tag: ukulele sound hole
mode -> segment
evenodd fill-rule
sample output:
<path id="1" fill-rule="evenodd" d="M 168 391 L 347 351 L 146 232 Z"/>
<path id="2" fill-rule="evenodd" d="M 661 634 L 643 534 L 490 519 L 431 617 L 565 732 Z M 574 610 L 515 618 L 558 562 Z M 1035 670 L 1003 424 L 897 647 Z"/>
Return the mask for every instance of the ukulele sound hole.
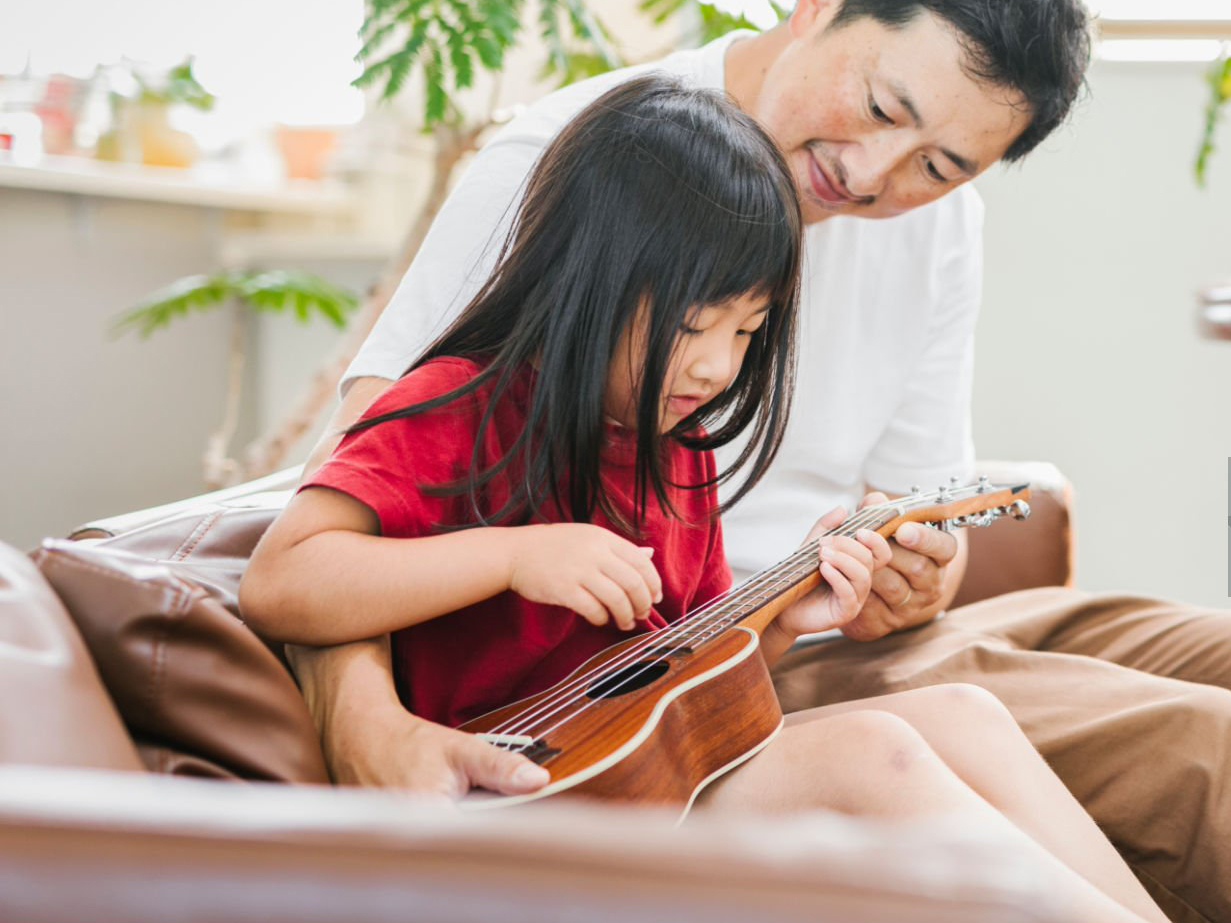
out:
<path id="1" fill-rule="evenodd" d="M 670 670 L 670 664 L 664 660 L 638 662 L 606 675 L 591 685 L 586 692 L 590 698 L 606 698 L 621 695 L 641 688 L 653 682 Z"/>

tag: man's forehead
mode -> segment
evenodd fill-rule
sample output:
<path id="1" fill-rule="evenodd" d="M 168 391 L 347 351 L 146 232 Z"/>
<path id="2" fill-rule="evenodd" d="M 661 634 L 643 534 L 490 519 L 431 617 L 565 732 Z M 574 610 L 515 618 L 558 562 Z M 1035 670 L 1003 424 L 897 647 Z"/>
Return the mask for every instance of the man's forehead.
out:
<path id="1" fill-rule="evenodd" d="M 866 58 L 867 76 L 883 93 L 889 93 L 913 126 L 936 137 L 937 148 L 968 176 L 974 176 L 997 159 L 1028 124 L 1031 114 L 1021 92 L 980 79 L 972 62 L 969 43 L 957 30 L 935 15 L 925 11 L 904 25 L 887 25 L 867 16 L 874 33 L 879 30 L 882 39 Z"/>

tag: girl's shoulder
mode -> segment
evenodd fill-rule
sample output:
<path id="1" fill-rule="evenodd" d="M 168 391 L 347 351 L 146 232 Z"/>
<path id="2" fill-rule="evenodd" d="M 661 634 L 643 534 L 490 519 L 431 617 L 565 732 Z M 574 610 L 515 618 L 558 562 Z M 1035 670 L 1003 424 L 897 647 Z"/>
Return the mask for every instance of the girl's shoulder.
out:
<path id="1" fill-rule="evenodd" d="M 436 399 L 469 383 L 482 372 L 485 366 L 474 359 L 460 356 L 443 356 L 430 359 L 412 369 L 389 386 L 374 402 L 365 416 L 371 416 L 416 404 Z M 457 400 L 472 403 L 481 399 L 484 388 L 480 386 L 477 390 L 459 396 Z"/>

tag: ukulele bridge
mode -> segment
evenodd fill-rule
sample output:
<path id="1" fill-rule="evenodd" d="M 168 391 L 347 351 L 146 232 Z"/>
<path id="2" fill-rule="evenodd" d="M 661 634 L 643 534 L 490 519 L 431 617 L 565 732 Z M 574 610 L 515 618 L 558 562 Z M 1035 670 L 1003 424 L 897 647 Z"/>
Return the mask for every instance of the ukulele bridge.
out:
<path id="1" fill-rule="evenodd" d="M 517 752 L 540 765 L 562 752 L 559 748 L 552 747 L 542 738 L 536 739 L 526 735 L 487 733 L 480 733 L 476 735 L 496 747 Z"/>

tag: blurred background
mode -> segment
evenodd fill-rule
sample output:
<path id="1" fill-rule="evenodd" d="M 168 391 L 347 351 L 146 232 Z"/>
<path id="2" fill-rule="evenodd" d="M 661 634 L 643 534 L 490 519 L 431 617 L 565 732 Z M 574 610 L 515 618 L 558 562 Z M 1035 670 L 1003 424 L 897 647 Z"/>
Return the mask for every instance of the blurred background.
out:
<path id="1" fill-rule="evenodd" d="M 0 21 L 0 538 L 25 549 L 88 520 L 166 502 L 302 461 L 334 403 L 333 381 L 405 263 L 429 213 L 489 130 L 559 83 L 618 64 L 652 59 L 736 23 L 766 28 L 780 13 L 768 0 L 649 0 L 487 0 L 451 6 L 475 12 L 441 24 L 407 17 L 412 4 L 375 0 L 219 0 L 203 7 L 176 0 L 63 0 L 56 4 L 6 5 Z M 1231 329 L 1216 322 L 1231 309 L 1231 135 L 1214 125 L 1202 185 L 1195 175 L 1201 141 L 1231 88 L 1221 61 L 1231 37 L 1231 6 L 1224 0 L 1100 0 L 1098 54 L 1073 120 L 1018 167 L 994 167 L 976 182 L 987 204 L 985 300 L 978 338 L 974 433 L 981 458 L 1048 459 L 1076 485 L 1078 585 L 1090 590 L 1122 589 L 1226 607 L 1228 603 L 1228 467 L 1231 451 Z"/>

